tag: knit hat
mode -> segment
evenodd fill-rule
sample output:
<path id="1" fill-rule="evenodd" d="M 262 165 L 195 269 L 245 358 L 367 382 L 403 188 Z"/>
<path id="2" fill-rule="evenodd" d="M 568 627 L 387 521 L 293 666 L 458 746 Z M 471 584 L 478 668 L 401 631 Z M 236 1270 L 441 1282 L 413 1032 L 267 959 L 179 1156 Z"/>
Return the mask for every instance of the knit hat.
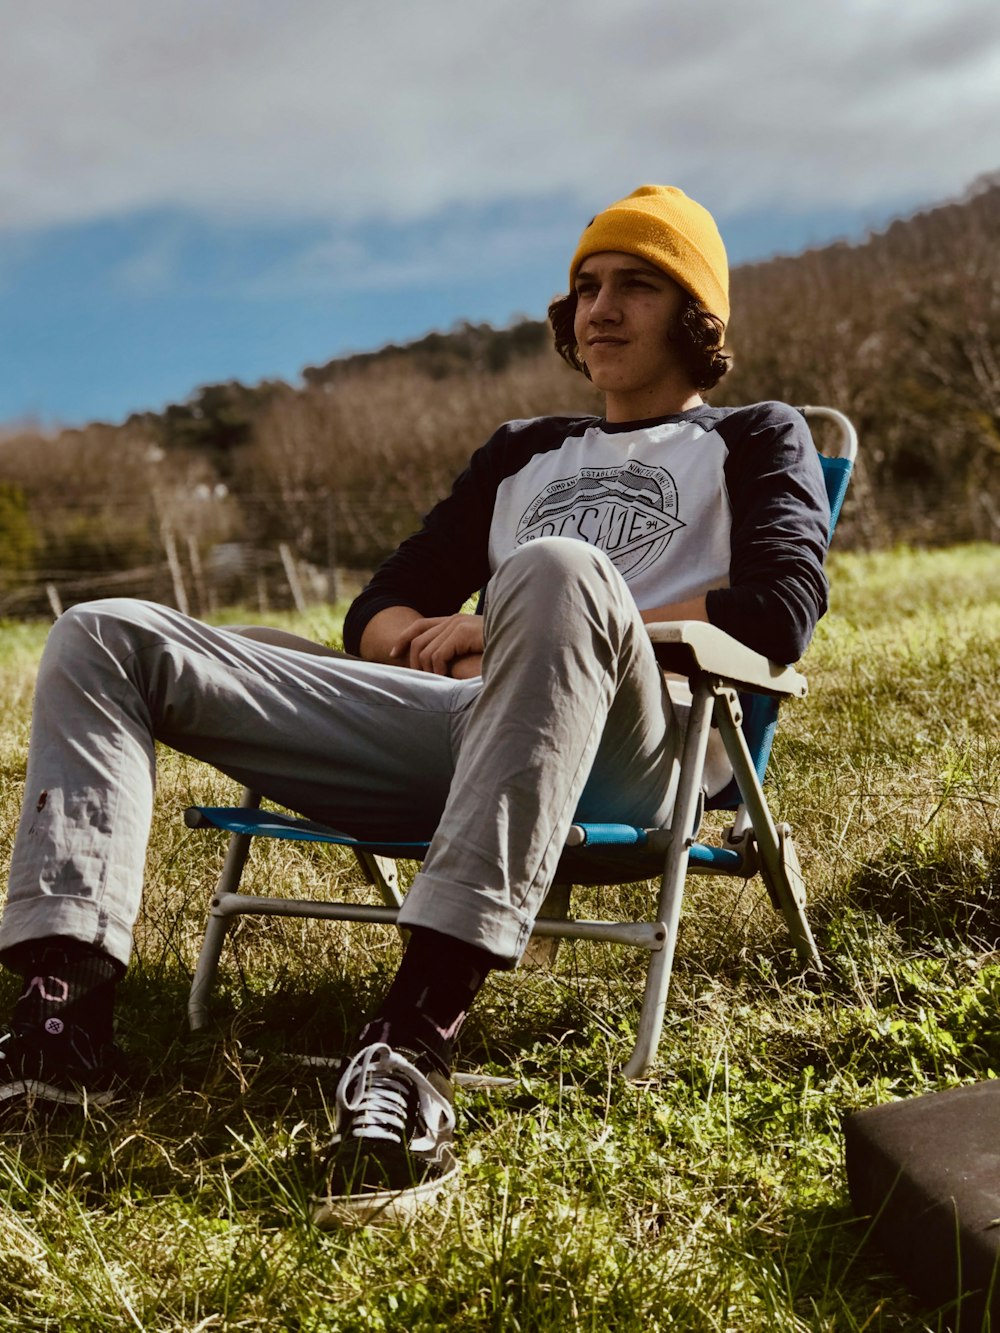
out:
<path id="1" fill-rule="evenodd" d="M 667 273 L 710 313 L 727 324 L 729 318 L 728 263 L 725 248 L 714 220 L 707 210 L 676 187 L 645 185 L 597 215 L 584 231 L 570 267 L 570 287 L 572 291 L 579 267 L 588 256 L 600 252 L 615 251 L 638 255 Z"/>

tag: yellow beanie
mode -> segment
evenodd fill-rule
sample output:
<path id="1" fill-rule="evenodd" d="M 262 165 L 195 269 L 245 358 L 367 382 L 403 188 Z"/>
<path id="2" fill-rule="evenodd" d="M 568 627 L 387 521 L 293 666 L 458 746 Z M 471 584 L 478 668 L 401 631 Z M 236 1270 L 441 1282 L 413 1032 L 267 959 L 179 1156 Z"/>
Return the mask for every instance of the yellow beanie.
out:
<path id="1" fill-rule="evenodd" d="M 570 267 L 570 287 L 572 291 L 580 264 L 593 253 L 615 251 L 638 255 L 667 273 L 725 325 L 729 320 L 728 263 L 725 248 L 714 220 L 707 210 L 676 187 L 645 185 L 597 215 L 584 231 Z"/>

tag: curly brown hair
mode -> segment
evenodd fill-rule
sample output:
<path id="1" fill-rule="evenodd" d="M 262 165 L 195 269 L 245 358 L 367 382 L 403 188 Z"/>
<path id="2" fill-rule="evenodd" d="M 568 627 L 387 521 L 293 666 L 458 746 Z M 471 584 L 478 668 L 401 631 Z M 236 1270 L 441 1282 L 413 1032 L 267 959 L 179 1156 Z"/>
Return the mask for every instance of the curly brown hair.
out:
<path id="1" fill-rule="evenodd" d="M 670 335 L 671 343 L 695 390 L 706 391 L 714 387 L 730 369 L 732 357 L 724 349 L 725 327 L 720 319 L 706 311 L 694 297 L 688 297 L 678 316 Z M 548 309 L 548 317 L 553 331 L 555 347 L 560 356 L 574 369 L 581 372 L 589 379 L 589 371 L 580 357 L 574 329 L 577 300 L 576 294 L 572 292 L 552 301 Z"/>

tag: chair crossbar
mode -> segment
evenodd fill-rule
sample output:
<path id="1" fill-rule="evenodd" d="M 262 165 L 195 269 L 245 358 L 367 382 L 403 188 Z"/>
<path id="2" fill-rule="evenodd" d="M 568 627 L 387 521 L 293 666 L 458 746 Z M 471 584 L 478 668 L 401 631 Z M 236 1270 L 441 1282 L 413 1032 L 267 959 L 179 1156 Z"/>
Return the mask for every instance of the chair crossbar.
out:
<path id="1" fill-rule="evenodd" d="M 229 893 L 216 896 L 211 905 L 212 916 L 220 918 L 248 915 L 273 916 L 387 925 L 396 925 L 400 909 L 365 903 L 352 903 L 323 900 L 285 898 Z M 666 931 L 660 922 L 613 922 L 570 918 L 539 918 L 534 922 L 533 933 L 541 936 L 609 942 L 653 951 L 663 947 Z"/>
<path id="2" fill-rule="evenodd" d="M 742 874 L 743 858 L 739 852 L 731 849 L 695 843 L 688 850 L 689 868 L 704 873 L 738 875 Z"/>
<path id="3" fill-rule="evenodd" d="M 572 825 L 566 840 L 566 845 L 570 847 L 605 846 L 645 846 L 649 839 L 649 831 L 643 828 L 631 825 L 618 823 L 601 824 L 593 823 L 581 823 Z"/>
<path id="4" fill-rule="evenodd" d="M 312 821 L 275 812 L 234 807 L 209 807 L 191 806 L 184 811 L 186 826 L 195 829 L 209 828 L 250 837 L 261 836 L 274 839 L 340 845 L 354 851 L 404 859 L 422 860 L 429 846 L 427 841 L 390 841 L 359 839 Z M 648 848 L 652 853 L 662 855 L 670 835 L 668 830 L 647 828 L 619 823 L 610 824 L 580 823 L 571 826 L 565 846 L 577 850 L 586 848 L 631 847 Z M 730 849 L 695 843 L 687 849 L 690 865 L 707 873 L 739 874 L 742 861 L 740 854 Z"/>

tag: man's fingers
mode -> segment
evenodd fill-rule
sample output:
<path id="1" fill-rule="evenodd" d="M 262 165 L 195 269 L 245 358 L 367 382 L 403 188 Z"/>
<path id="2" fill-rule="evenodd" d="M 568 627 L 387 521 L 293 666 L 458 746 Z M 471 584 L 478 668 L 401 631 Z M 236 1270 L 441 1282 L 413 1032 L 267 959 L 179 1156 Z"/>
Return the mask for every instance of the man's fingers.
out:
<path id="1" fill-rule="evenodd" d="M 480 618 L 464 614 L 457 614 L 452 616 L 424 618 L 412 622 L 400 636 L 390 651 L 390 656 L 396 659 L 405 659 L 409 668 L 445 675 L 450 674 L 450 664 L 456 658 L 482 652 L 482 623 Z"/>
<path id="2" fill-rule="evenodd" d="M 442 617 L 437 618 L 423 618 L 413 621 L 400 635 L 390 649 L 389 655 L 394 658 L 406 655 L 414 639 L 419 635 L 426 633 L 428 629 L 448 618 Z"/>
<path id="3" fill-rule="evenodd" d="M 435 628 L 419 638 L 411 645 L 411 657 L 415 657 L 417 668 L 437 674 L 448 675 L 448 665 L 458 652 L 455 633 Z"/>
<path id="4" fill-rule="evenodd" d="M 435 671 L 434 660 L 440 651 L 442 631 L 440 627 L 434 626 L 420 634 L 411 641 L 409 649 L 409 665 L 416 670 Z"/>

